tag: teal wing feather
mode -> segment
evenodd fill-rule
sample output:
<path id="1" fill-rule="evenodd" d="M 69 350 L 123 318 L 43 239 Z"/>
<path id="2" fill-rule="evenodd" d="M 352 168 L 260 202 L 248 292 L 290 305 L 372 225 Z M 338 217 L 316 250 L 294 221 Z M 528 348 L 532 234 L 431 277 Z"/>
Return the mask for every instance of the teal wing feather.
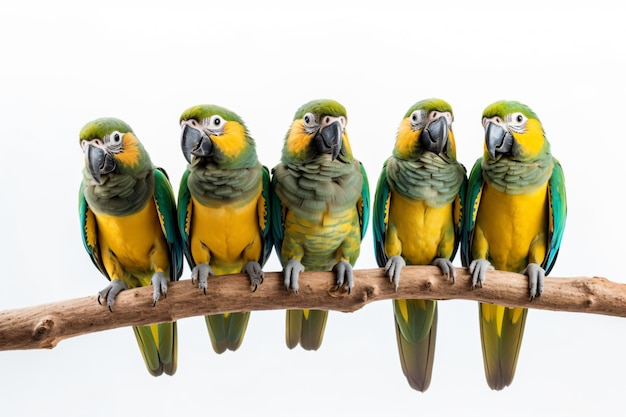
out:
<path id="1" fill-rule="evenodd" d="M 551 271 L 558 254 L 566 222 L 567 210 L 565 182 L 563 171 L 559 162 L 555 158 L 553 172 L 549 182 L 548 190 L 549 194 L 549 216 L 550 224 L 549 249 L 543 265 L 547 274 Z"/>
<path id="2" fill-rule="evenodd" d="M 85 248 L 93 263 L 97 268 L 106 278 L 110 280 L 110 278 L 105 268 L 101 258 L 100 249 L 98 241 L 98 227 L 95 218 L 95 214 L 91 211 L 85 198 L 82 182 L 79 191 L 79 214 L 82 240 Z"/>
<path id="3" fill-rule="evenodd" d="M 384 267 L 388 259 L 385 250 L 385 238 L 387 227 L 387 221 L 389 213 L 389 202 L 390 188 L 387 179 L 387 160 L 383 166 L 381 174 L 379 178 L 375 194 L 373 214 L 373 223 L 374 243 L 376 260 L 379 267 Z"/>
<path id="4" fill-rule="evenodd" d="M 263 183 L 261 196 L 264 207 L 263 213 L 264 217 L 260 219 L 263 245 L 260 262 L 262 267 L 270 257 L 273 246 L 273 240 L 271 228 L 272 218 L 271 183 L 269 169 L 263 165 L 262 181 Z"/>
<path id="5" fill-rule="evenodd" d="M 284 221 L 286 214 L 286 208 L 284 208 L 276 192 L 277 179 L 273 170 L 272 172 L 270 200 L 270 210 L 271 214 L 270 219 L 270 225 L 272 238 L 276 253 L 282 265 L 284 264 L 281 254 L 283 240 L 284 238 Z"/>
<path id="6" fill-rule="evenodd" d="M 463 235 L 464 226 L 465 205 L 467 196 L 468 182 L 465 167 L 463 167 L 463 175 L 464 177 L 460 187 L 459 192 L 453 204 L 455 234 L 455 242 L 453 251 L 450 257 L 451 262 L 454 259 L 459 248 Z"/>
<path id="7" fill-rule="evenodd" d="M 179 188 L 177 209 L 178 211 L 178 226 L 181 237 L 181 242 L 185 256 L 192 269 L 196 265 L 191 255 L 190 240 L 190 229 L 192 209 L 191 200 L 191 194 L 188 185 L 188 178 L 191 172 L 187 169 L 183 174 L 180 183 Z"/>
<path id="8" fill-rule="evenodd" d="M 482 158 L 479 158 L 475 163 L 470 174 L 469 180 L 467 183 L 467 188 L 463 218 L 463 224 L 461 242 L 461 255 L 462 265 L 466 267 L 472 262 L 471 247 L 471 243 L 478 211 L 478 207 L 483 185 L 482 166 Z"/>
<path id="9" fill-rule="evenodd" d="M 176 202 L 173 191 L 166 172 L 161 168 L 154 168 L 155 184 L 154 198 L 162 229 L 165 237 L 170 249 L 171 265 L 171 269 L 170 280 L 178 280 L 182 274 L 183 266 L 183 250 L 177 220 Z"/>
<path id="10" fill-rule="evenodd" d="M 366 233 L 369 222 L 370 212 L 370 194 L 368 177 L 363 164 L 359 162 L 361 174 L 363 178 L 363 182 L 361 192 L 361 197 L 357 203 L 357 207 L 359 214 L 360 225 L 361 233 L 361 240 L 363 239 Z"/>

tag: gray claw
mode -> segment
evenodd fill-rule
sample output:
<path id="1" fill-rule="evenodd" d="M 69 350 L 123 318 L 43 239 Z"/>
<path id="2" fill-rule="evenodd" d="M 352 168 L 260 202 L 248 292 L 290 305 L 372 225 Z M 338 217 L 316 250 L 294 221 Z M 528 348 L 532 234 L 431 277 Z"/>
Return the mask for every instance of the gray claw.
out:
<path id="1" fill-rule="evenodd" d="M 165 299 L 167 295 L 168 280 L 163 272 L 157 272 L 152 276 L 151 282 L 154 288 L 154 293 L 153 300 L 154 298 L 153 306 L 156 306 L 157 302 L 162 294 Z"/>
<path id="2" fill-rule="evenodd" d="M 529 279 L 530 301 L 537 297 L 541 296 L 544 286 L 545 270 L 539 265 L 535 263 L 529 263 L 525 269 L 520 273 L 527 275 Z"/>
<path id="3" fill-rule="evenodd" d="M 344 282 L 347 284 L 348 290 L 348 294 L 350 294 L 353 287 L 353 276 L 352 265 L 345 261 L 340 261 L 333 267 L 333 271 L 336 272 L 337 284 L 339 288 L 343 286 Z"/>
<path id="4" fill-rule="evenodd" d="M 399 284 L 401 269 L 406 265 L 406 261 L 401 256 L 395 255 L 390 258 L 387 262 L 385 266 L 385 273 L 389 278 L 390 282 L 394 284 L 396 292 L 399 286 Z"/>
<path id="5" fill-rule="evenodd" d="M 472 275 L 472 289 L 475 289 L 478 283 L 482 289 L 485 281 L 486 270 L 494 270 L 494 267 L 487 260 L 483 259 L 476 259 L 472 261 L 469 267 L 469 271 Z"/>
<path id="6" fill-rule="evenodd" d="M 258 286 L 263 283 L 264 273 L 261 266 L 258 262 L 252 261 L 248 261 L 243 267 L 241 272 L 246 274 L 249 276 L 250 282 L 251 287 L 253 287 L 253 293 L 257 290 Z"/>
<path id="7" fill-rule="evenodd" d="M 101 298 L 105 298 L 109 309 L 112 313 L 112 307 L 114 303 L 115 297 L 122 291 L 128 288 L 122 280 L 118 279 L 114 279 L 102 290 L 98 294 L 98 303 L 101 304 Z"/>
<path id="8" fill-rule="evenodd" d="M 452 281 L 452 284 L 454 284 L 456 279 L 456 270 L 450 260 L 446 258 L 437 258 L 431 263 L 435 266 L 439 267 L 443 275 L 445 275 L 448 281 Z"/>
<path id="9" fill-rule="evenodd" d="M 212 269 L 208 264 L 204 263 L 200 263 L 195 266 L 192 270 L 191 277 L 192 284 L 196 285 L 197 283 L 198 288 L 202 289 L 205 296 L 208 282 L 208 276 L 214 276 Z"/>
<path id="10" fill-rule="evenodd" d="M 293 259 L 288 261 L 284 268 L 284 285 L 286 290 L 289 291 L 290 288 L 293 289 L 294 293 L 297 294 L 299 289 L 298 283 L 299 273 L 304 272 L 305 268 L 298 260 Z"/>

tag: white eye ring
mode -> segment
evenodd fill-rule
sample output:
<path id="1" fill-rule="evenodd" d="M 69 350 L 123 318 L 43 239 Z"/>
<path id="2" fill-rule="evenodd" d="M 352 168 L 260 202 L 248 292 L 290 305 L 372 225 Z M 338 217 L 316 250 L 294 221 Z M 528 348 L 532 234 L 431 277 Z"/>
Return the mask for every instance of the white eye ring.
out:
<path id="1" fill-rule="evenodd" d="M 506 122 L 509 128 L 514 131 L 519 132 L 523 131 L 525 128 L 527 120 L 528 120 L 526 116 L 520 112 L 516 112 L 518 113 L 513 113 L 506 116 Z"/>
<path id="2" fill-rule="evenodd" d="M 316 127 L 318 123 L 317 124 L 317 119 L 315 115 L 312 113 L 306 113 L 303 117 L 303 121 L 305 126 L 310 128 L 312 127 Z"/>
<path id="3" fill-rule="evenodd" d="M 209 128 L 217 130 L 221 130 L 222 129 L 224 124 L 224 120 L 221 116 L 217 115 L 215 115 L 210 118 L 209 123 Z"/>
<path id="4" fill-rule="evenodd" d="M 414 128 L 420 128 L 424 126 L 426 122 L 426 112 L 423 110 L 414 110 L 416 111 L 412 112 L 410 116 L 411 124 Z"/>
<path id="5" fill-rule="evenodd" d="M 112 144 L 117 144 L 121 143 L 123 135 L 119 132 L 117 131 L 113 131 L 109 136 L 110 139 L 109 139 Z"/>

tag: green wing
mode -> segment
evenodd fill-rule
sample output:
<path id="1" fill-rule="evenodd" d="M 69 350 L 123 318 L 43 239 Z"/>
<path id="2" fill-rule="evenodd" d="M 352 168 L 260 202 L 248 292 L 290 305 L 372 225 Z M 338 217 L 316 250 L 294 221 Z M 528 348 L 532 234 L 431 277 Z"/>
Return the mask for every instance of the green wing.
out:
<path id="1" fill-rule="evenodd" d="M 360 171 L 363 178 L 363 181 L 361 193 L 361 197 L 357 203 L 357 209 L 359 213 L 360 226 L 361 232 L 361 240 L 363 239 L 366 233 L 369 222 L 370 210 L 370 197 L 369 184 L 368 177 L 363 164 L 359 162 L 360 167 Z"/>
<path id="2" fill-rule="evenodd" d="M 79 214 L 81 229 L 82 240 L 85 248 L 95 266 L 106 278 L 110 280 L 110 278 L 105 268 L 101 258 L 100 249 L 98 241 L 98 228 L 95 216 L 89 207 L 85 198 L 83 188 L 82 182 L 79 191 Z"/>
<path id="3" fill-rule="evenodd" d="M 461 255 L 462 265 L 466 267 L 472 262 L 471 247 L 471 243 L 473 236 L 476 219 L 483 185 L 482 166 L 482 158 L 479 158 L 475 163 L 470 174 L 469 180 L 467 183 L 467 190 L 463 208 L 462 222 L 463 226 L 461 232 Z"/>
<path id="4" fill-rule="evenodd" d="M 286 216 L 286 208 L 282 206 L 282 204 L 276 192 L 276 186 L 277 182 L 275 172 L 276 171 L 272 170 L 271 188 L 270 199 L 271 199 L 270 206 L 270 222 L 271 234 L 276 253 L 283 267 L 283 260 L 281 255 L 282 245 L 284 237 L 284 220 Z"/>
<path id="5" fill-rule="evenodd" d="M 268 168 L 264 166 L 262 168 L 262 192 L 261 197 L 262 201 L 259 203 L 263 205 L 262 213 L 259 214 L 259 219 L 263 242 L 263 246 L 261 256 L 259 263 L 263 266 L 270 257 L 273 246 L 273 240 L 271 227 L 272 221 L 272 197 L 270 175 Z"/>
<path id="6" fill-rule="evenodd" d="M 386 255 L 384 247 L 385 243 L 385 236 L 387 228 L 390 204 L 390 188 L 387 179 L 387 161 L 385 161 L 378 182 L 375 195 L 373 214 L 373 222 L 374 244 L 376 260 L 379 267 L 384 267 L 388 259 Z"/>
<path id="7" fill-rule="evenodd" d="M 195 267 L 195 263 L 191 255 L 190 242 L 189 236 L 190 230 L 192 209 L 191 198 L 191 194 L 188 187 L 188 178 L 191 172 L 187 169 L 183 174 L 179 185 L 178 202 L 177 206 L 178 208 L 178 226 L 181 236 L 184 253 L 191 268 Z"/>
<path id="8" fill-rule="evenodd" d="M 177 223 L 176 202 L 173 191 L 166 172 L 161 168 L 154 168 L 155 185 L 154 198 L 162 230 L 170 248 L 171 268 L 170 279 L 174 281 L 179 279 L 182 274 L 183 266 L 183 250 L 179 231 Z"/>
<path id="9" fill-rule="evenodd" d="M 554 165 L 553 172 L 548 185 L 549 201 L 549 218 L 550 222 L 549 227 L 549 240 L 550 246 L 545 260 L 543 266 L 547 274 L 551 271 L 558 254 L 566 221 L 567 210 L 565 181 L 562 167 L 558 161 L 554 158 Z"/>

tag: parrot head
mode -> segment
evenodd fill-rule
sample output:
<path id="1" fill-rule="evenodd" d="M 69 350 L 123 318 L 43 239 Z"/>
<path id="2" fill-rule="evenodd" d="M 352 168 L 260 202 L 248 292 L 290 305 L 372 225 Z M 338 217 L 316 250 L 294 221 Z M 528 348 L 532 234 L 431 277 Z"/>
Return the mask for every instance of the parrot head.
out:
<path id="1" fill-rule="evenodd" d="M 152 165 L 148 155 L 140 142 L 135 135 L 130 126 L 123 121 L 115 118 L 99 118 L 84 125 L 79 134 L 81 146 L 84 152 L 86 168 L 95 182 L 100 184 L 104 181 L 103 176 L 112 173 L 126 174 L 138 172 Z"/>
<path id="2" fill-rule="evenodd" d="M 482 117 L 482 123 L 485 130 L 485 157 L 494 160 L 504 157 L 519 161 L 530 161 L 549 153 L 550 149 L 542 126 L 536 114 L 527 106 L 519 102 L 502 100 L 494 103 L 485 108 Z"/>
<path id="3" fill-rule="evenodd" d="M 183 154 L 190 164 L 199 164 L 211 162 L 223 168 L 232 169 L 247 168 L 255 165 L 257 161 L 255 142 L 250 136 L 244 123 L 238 115 L 231 111 L 220 106 L 204 104 L 191 107 L 184 111 L 180 117 L 181 133 L 181 146 Z"/>
<path id="4" fill-rule="evenodd" d="M 440 155 L 456 159 L 456 151 L 454 137 L 452 130 L 453 114 L 451 106 L 444 100 L 433 98 L 420 101 L 411 106 L 405 115 L 398 130 L 394 152 L 394 156 L 401 159 L 413 159 L 424 151 L 428 151 Z"/>
<path id="5" fill-rule="evenodd" d="M 353 158 L 346 131 L 347 117 L 345 108 L 339 103 L 333 100 L 321 99 L 311 101 L 305 104 L 298 109 L 285 139 L 282 156 L 283 162 L 293 162 L 304 163 L 309 162 L 320 156 L 325 156 L 333 161 L 337 159 L 342 162 L 349 162 Z"/>

